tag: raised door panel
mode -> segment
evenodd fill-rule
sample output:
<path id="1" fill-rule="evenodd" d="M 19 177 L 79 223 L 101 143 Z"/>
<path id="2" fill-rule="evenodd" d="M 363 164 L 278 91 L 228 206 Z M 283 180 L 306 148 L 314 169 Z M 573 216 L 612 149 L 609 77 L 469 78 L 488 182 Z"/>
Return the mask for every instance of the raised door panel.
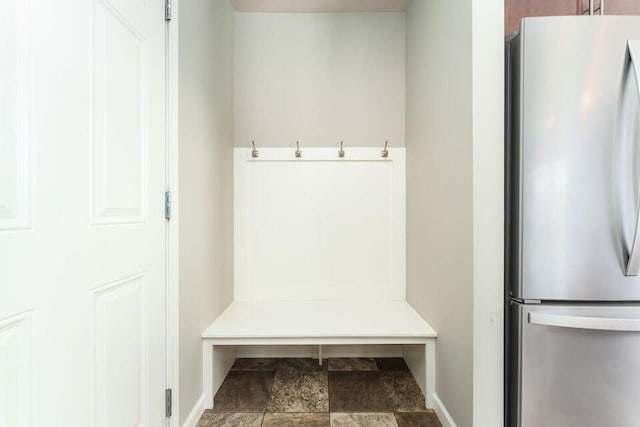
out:
<path id="1" fill-rule="evenodd" d="M 27 228 L 29 221 L 29 142 L 28 133 L 29 81 L 30 75 L 28 71 L 29 60 L 28 37 L 28 1 L 20 1 L 0 0 L 0 57 L 2 61 L 0 68 L 0 230 Z"/>
<path id="2" fill-rule="evenodd" d="M 135 16 L 129 17 L 109 3 L 101 0 L 96 0 L 94 7 L 93 48 L 93 154 L 93 223 L 117 223 L 142 221 L 145 215 L 146 185 L 146 156 L 147 138 L 146 105 L 147 80 L 146 41 L 141 29 L 135 25 Z"/>
<path id="3" fill-rule="evenodd" d="M 141 274 L 105 285 L 95 290 L 92 297 L 91 320 L 91 339 L 93 356 L 91 366 L 92 388 L 92 426 L 148 426 L 148 411 L 147 407 L 149 379 L 147 301 L 147 277 Z"/>
<path id="4" fill-rule="evenodd" d="M 32 425 L 32 387 L 31 328 L 31 315 L 27 312 L 0 320 L 0 426 L 13 427 L 26 427 Z"/>
<path id="5" fill-rule="evenodd" d="M 518 30 L 520 21 L 523 17 L 546 16 L 579 15 L 589 8 L 588 0 L 505 0 L 505 34 L 509 34 Z"/>

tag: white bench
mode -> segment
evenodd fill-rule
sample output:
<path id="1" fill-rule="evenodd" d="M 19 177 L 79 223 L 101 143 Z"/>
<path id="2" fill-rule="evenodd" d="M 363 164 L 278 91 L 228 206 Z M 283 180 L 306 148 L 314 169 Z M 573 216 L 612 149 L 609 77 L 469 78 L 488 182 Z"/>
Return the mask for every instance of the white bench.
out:
<path id="1" fill-rule="evenodd" d="M 236 355 L 225 352 L 225 348 L 243 345 L 362 345 L 384 344 L 407 345 L 407 351 L 404 356 L 426 398 L 426 407 L 433 408 L 433 394 L 435 390 L 435 341 L 437 334 L 416 312 L 406 301 L 372 302 L 368 301 L 265 301 L 253 302 L 235 301 L 202 333 L 203 357 L 203 387 L 206 408 L 212 409 L 214 397 Z"/>

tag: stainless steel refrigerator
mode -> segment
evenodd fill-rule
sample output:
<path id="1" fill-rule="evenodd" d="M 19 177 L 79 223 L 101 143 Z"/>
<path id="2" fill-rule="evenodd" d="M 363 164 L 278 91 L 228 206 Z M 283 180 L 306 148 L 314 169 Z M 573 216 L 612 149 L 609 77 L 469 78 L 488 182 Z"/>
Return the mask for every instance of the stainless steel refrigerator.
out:
<path id="1" fill-rule="evenodd" d="M 534 427 L 549 426 L 640 426 L 640 194 L 640 17 L 604 16 L 525 18 L 518 33 L 507 38 L 506 226 L 507 400 L 506 423 L 510 426 Z"/>

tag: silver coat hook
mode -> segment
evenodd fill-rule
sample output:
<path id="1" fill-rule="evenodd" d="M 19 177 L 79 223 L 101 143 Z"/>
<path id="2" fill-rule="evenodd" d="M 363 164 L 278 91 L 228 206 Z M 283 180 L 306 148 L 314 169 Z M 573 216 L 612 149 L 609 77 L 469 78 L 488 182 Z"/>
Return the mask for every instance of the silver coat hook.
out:
<path id="1" fill-rule="evenodd" d="M 299 145 L 299 141 L 296 141 L 296 146 L 295 157 L 297 158 L 301 158 L 302 156 L 302 151 L 300 149 Z"/>
<path id="2" fill-rule="evenodd" d="M 345 152 L 343 148 L 343 141 L 341 141 L 340 144 L 340 150 L 338 152 L 338 157 L 340 158 L 344 158 L 345 156 Z"/>
<path id="3" fill-rule="evenodd" d="M 385 141 L 384 149 L 381 153 L 381 157 L 384 158 L 388 158 L 389 153 L 387 148 L 388 144 L 388 141 Z"/>
<path id="4" fill-rule="evenodd" d="M 259 157 L 259 153 L 255 146 L 255 142 L 254 141 L 250 142 L 252 143 L 253 149 L 251 153 L 252 158 L 257 158 Z"/>

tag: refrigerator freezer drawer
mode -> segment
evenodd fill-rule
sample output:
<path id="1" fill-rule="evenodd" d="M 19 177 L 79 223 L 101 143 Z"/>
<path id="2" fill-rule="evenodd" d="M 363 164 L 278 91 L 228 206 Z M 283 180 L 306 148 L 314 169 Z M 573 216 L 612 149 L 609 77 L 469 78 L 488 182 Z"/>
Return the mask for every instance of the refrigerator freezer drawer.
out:
<path id="1" fill-rule="evenodd" d="M 511 352 L 509 404 L 509 426 L 530 427 L 549 426 L 566 427 L 610 426 L 627 427 L 640 425 L 640 305 L 595 306 L 539 305 L 526 305 L 511 303 Z"/>

